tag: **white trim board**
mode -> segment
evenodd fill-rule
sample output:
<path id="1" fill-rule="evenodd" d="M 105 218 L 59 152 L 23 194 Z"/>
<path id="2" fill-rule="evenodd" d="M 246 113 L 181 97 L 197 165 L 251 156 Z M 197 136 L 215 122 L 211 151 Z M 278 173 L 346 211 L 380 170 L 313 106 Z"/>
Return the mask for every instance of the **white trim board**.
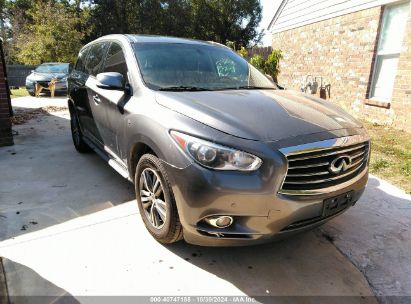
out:
<path id="1" fill-rule="evenodd" d="M 283 0 L 271 22 L 268 29 L 273 34 L 285 31 L 306 25 L 329 19 L 367 9 L 401 1 L 397 0 L 292 0 Z"/>

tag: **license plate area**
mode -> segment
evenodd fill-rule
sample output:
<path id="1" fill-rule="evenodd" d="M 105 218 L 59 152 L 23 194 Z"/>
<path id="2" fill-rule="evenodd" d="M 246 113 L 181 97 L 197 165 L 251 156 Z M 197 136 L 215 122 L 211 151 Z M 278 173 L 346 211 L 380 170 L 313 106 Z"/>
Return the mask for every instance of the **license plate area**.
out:
<path id="1" fill-rule="evenodd" d="M 351 191 L 335 197 L 324 200 L 323 205 L 323 217 L 328 217 L 340 212 L 341 211 L 347 208 L 352 205 L 353 199 L 353 191 Z"/>

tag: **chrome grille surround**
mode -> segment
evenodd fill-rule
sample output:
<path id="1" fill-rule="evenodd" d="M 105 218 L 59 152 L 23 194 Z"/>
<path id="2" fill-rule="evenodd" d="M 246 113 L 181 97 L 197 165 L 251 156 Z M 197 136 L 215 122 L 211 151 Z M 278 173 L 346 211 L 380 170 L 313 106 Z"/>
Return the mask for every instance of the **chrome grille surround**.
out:
<path id="1" fill-rule="evenodd" d="M 338 190 L 345 187 L 359 176 L 364 174 L 368 168 L 368 164 L 370 147 L 369 138 L 363 135 L 350 136 L 316 142 L 290 147 L 279 149 L 287 159 L 287 173 L 280 188 L 279 193 L 289 195 L 318 195 Z M 330 167 L 332 162 L 342 168 L 340 173 L 333 173 Z"/>

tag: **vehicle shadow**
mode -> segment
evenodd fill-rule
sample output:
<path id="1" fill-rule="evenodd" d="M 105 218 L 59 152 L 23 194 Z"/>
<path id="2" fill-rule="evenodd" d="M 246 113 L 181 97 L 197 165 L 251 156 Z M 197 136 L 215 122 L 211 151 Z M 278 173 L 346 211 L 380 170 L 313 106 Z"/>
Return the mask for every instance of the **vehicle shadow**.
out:
<path id="1" fill-rule="evenodd" d="M 234 285 L 248 296 L 255 297 L 261 302 L 288 302 L 321 303 L 321 297 L 328 296 L 352 296 L 352 303 L 375 303 L 366 280 L 358 270 L 325 238 L 321 236 L 318 231 L 309 232 L 294 236 L 290 239 L 263 245 L 249 247 L 227 248 L 209 248 L 193 246 L 182 242 L 167 247 L 170 251 L 196 266 Z M 333 298 L 333 302 L 339 303 L 346 303 L 346 299 Z M 302 300 L 301 296 L 309 297 Z"/>
<path id="2" fill-rule="evenodd" d="M 78 300 L 66 291 L 50 282 L 31 269 L 25 266 L 10 260 L 2 258 L 2 261 L 6 275 L 7 293 L 5 301 L 7 301 L 1 304 L 29 304 L 42 303 L 46 304 L 50 303 L 69 304 L 75 304 L 80 303 Z M 25 293 L 24 295 L 19 293 L 24 287 Z M 31 284 L 36 281 L 35 285 Z"/>
<path id="3" fill-rule="evenodd" d="M 41 110 L 33 113 L 33 108 L 29 108 L 29 117 L 23 118 L 21 124 L 13 126 L 15 146 L 0 147 L 0 171 L 2 175 L 0 179 L 0 241 L 49 227 L 78 217 L 96 212 L 134 199 L 134 192 L 133 185 L 124 179 L 94 153 L 81 154 L 76 151 L 72 143 L 68 111 L 63 111 L 47 113 Z M 21 107 L 14 107 L 16 111 L 25 109 Z"/>
<path id="4" fill-rule="evenodd" d="M 346 302 L 375 303 L 376 299 L 370 293 L 372 288 L 377 296 L 390 295 L 394 291 L 397 296 L 409 295 L 410 286 L 409 275 L 411 271 L 411 258 L 408 254 L 411 250 L 411 242 L 406 240 L 406 235 L 411 235 L 411 201 L 400 197 L 382 188 L 378 179 L 371 177 L 364 195 L 355 207 L 320 228 L 294 236 L 282 241 L 254 247 L 224 248 L 210 248 L 193 246 L 182 242 L 165 247 L 183 259 L 202 269 L 230 282 L 247 295 L 261 297 L 263 302 L 272 300 L 263 296 L 285 296 L 284 301 L 295 301 L 289 296 L 302 295 L 314 297 L 300 299 L 303 303 L 312 302 L 330 301 L 330 298 L 318 298 L 318 296 L 354 296 L 349 298 L 345 297 L 332 297 L 333 302 Z M 392 299 L 380 298 L 380 302 L 387 303 Z M 393 288 L 393 281 L 398 281 L 398 289 Z"/>

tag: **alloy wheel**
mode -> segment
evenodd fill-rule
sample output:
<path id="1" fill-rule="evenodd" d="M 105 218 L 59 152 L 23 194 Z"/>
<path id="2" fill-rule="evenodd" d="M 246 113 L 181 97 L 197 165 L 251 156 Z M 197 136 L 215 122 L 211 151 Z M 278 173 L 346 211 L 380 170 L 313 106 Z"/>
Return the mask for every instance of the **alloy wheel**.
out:
<path id="1" fill-rule="evenodd" d="M 164 198 L 164 191 L 162 183 L 159 174 L 151 168 L 147 168 L 142 171 L 140 176 L 139 185 L 140 197 L 142 206 L 146 217 L 152 226 L 157 229 L 161 229 L 164 225 L 166 221 L 167 215 L 167 205 Z"/>

